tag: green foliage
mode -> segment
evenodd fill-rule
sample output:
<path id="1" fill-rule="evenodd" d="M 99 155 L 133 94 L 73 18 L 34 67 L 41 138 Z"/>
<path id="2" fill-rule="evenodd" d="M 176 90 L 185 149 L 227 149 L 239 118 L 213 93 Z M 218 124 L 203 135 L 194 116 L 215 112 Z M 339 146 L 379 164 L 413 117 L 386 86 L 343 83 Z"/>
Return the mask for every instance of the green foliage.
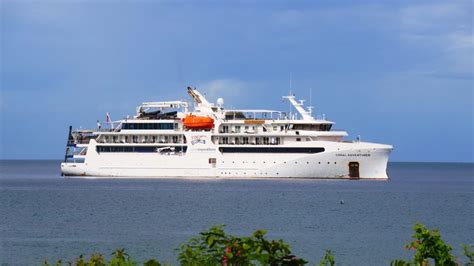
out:
<path id="1" fill-rule="evenodd" d="M 182 265 L 188 266 L 195 265 L 303 265 L 308 262 L 291 254 L 290 246 L 281 240 L 270 240 L 265 239 L 266 230 L 257 230 L 249 237 L 238 237 L 225 234 L 222 225 L 212 227 L 207 231 L 202 232 L 199 237 L 191 239 L 188 243 L 181 246 L 178 259 Z"/>
<path id="2" fill-rule="evenodd" d="M 216 265 L 230 266 L 253 265 L 287 266 L 292 265 L 303 265 L 308 262 L 293 255 L 289 245 L 281 240 L 265 240 L 266 231 L 258 230 L 248 237 L 238 237 L 226 234 L 223 229 L 224 225 L 212 227 L 208 230 L 200 233 L 198 237 L 193 238 L 180 247 L 178 259 L 181 265 L 187 266 Z M 430 261 L 434 261 L 435 265 L 444 265 L 451 266 L 458 265 L 451 253 L 452 248 L 443 241 L 438 230 L 429 230 L 424 225 L 417 223 L 414 227 L 413 241 L 406 246 L 407 249 L 415 251 L 414 258 L 408 261 L 402 260 L 392 260 L 390 266 L 430 266 Z M 112 252 L 110 262 L 102 255 L 98 253 L 93 254 L 87 259 L 83 254 L 73 261 L 65 264 L 60 260 L 53 264 L 44 261 L 43 266 L 130 266 L 141 265 L 132 259 L 123 248 Z M 462 245 L 465 256 L 470 260 L 465 266 L 474 266 L 474 245 Z M 324 258 L 320 261 L 319 266 L 335 266 L 334 256 L 331 250 L 326 250 Z M 143 263 L 144 266 L 162 266 L 158 260 L 151 259 Z"/>
<path id="3" fill-rule="evenodd" d="M 125 249 L 121 248 L 123 249 L 118 249 L 114 252 L 112 254 L 113 256 L 108 265 L 109 266 L 129 266 L 138 265 L 138 263 L 136 262 L 134 263 L 132 259 L 125 251 Z"/>
<path id="4" fill-rule="evenodd" d="M 450 254 L 452 247 L 446 244 L 441 238 L 439 231 L 435 229 L 431 230 L 427 229 L 423 224 L 417 223 L 412 229 L 416 232 L 411 236 L 414 240 L 406 246 L 407 249 L 416 251 L 413 261 L 396 260 L 391 262 L 391 265 L 395 266 L 422 265 L 420 266 L 430 265 L 429 259 L 432 259 L 436 265 L 440 265 L 453 266 L 457 265 L 454 256 Z"/>
<path id="5" fill-rule="evenodd" d="M 161 266 L 161 264 L 159 263 L 160 262 L 154 259 L 151 259 L 147 261 L 144 264 L 144 266 Z"/>
<path id="6" fill-rule="evenodd" d="M 65 263 L 66 265 L 83 266 L 132 266 L 141 265 L 137 261 L 133 261 L 133 260 L 125 251 L 125 249 L 121 248 L 123 249 L 118 249 L 112 253 L 112 257 L 108 263 L 105 258 L 102 254 L 96 253 L 92 254 L 89 259 L 88 259 L 82 254 L 72 262 Z M 152 259 L 142 264 L 145 266 L 162 266 L 157 260 Z M 49 264 L 46 260 L 43 264 L 43 266 L 62 266 L 63 264 L 60 259 L 56 264 Z"/>
<path id="7" fill-rule="evenodd" d="M 414 265 L 410 262 L 402 260 L 393 260 L 395 261 L 391 261 L 390 266 L 411 266 Z"/>
<path id="8" fill-rule="evenodd" d="M 104 256 L 102 254 L 98 253 L 93 253 L 95 254 L 92 254 L 89 260 L 89 265 L 92 266 L 106 266 L 106 262 Z"/>
<path id="9" fill-rule="evenodd" d="M 461 244 L 461 245 L 463 249 L 463 253 L 469 260 L 468 264 L 467 262 L 466 265 L 467 266 L 474 266 L 474 250 L 471 249 L 474 247 L 474 245 L 467 245 Z"/>
<path id="10" fill-rule="evenodd" d="M 319 266 L 334 266 L 335 264 L 335 260 L 331 250 L 326 250 L 326 252 L 324 258 L 320 261 Z"/>

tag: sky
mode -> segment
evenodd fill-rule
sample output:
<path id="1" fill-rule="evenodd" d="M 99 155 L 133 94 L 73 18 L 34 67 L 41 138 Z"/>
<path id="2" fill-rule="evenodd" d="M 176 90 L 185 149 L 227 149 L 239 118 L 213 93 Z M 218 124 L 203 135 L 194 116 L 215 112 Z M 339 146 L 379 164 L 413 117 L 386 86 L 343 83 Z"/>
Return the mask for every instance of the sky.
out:
<path id="1" fill-rule="evenodd" d="M 352 139 L 360 135 L 362 140 L 395 145 L 391 161 L 426 162 L 473 162 L 474 139 L 473 124 L 474 56 L 473 1 L 178 1 L 17 1 L 1 0 L 0 6 L 1 53 L 0 58 L 0 159 L 61 159 L 64 155 L 68 126 L 86 128 L 95 126 L 97 119 L 105 120 L 106 111 L 115 120 L 135 113 L 135 107 L 145 101 L 190 100 L 186 92 L 187 85 L 195 86 L 212 101 L 222 96 L 227 107 L 240 108 L 288 110 L 290 106 L 280 98 L 292 91 L 299 98 L 310 100 L 316 114 L 336 123 L 334 128 L 346 130 Z"/>

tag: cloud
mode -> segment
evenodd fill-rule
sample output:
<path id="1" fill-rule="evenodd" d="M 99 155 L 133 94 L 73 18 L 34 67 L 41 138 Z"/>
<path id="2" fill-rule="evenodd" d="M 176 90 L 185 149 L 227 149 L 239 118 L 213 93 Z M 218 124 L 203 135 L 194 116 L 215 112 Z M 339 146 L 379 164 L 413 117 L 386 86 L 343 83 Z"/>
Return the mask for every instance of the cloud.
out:
<path id="1" fill-rule="evenodd" d="M 461 2 L 451 3 L 439 3 L 420 5 L 407 6 L 400 10 L 400 36 L 402 41 L 409 45 L 416 46 L 423 53 L 431 53 L 437 56 L 423 63 L 420 63 L 416 72 L 432 73 L 434 77 L 442 78 L 465 79 L 474 79 L 473 71 L 474 37 L 472 27 L 472 2 Z"/>
<path id="2" fill-rule="evenodd" d="M 402 26 L 413 31 L 422 31 L 422 32 L 435 30 L 436 31 L 450 31 L 453 26 L 457 26 L 460 18 L 466 15 L 466 7 L 460 4 L 456 4 L 451 2 L 452 3 L 442 3 L 422 4 L 407 6 L 400 9 L 400 21 Z"/>

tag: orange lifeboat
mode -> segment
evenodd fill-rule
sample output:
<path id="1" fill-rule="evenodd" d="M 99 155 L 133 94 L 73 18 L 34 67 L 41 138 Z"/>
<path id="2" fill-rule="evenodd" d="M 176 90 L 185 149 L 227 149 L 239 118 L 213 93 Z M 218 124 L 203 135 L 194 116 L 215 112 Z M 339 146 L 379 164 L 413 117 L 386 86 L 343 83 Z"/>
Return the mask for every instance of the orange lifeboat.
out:
<path id="1" fill-rule="evenodd" d="M 214 126 L 214 121 L 212 118 L 208 117 L 191 115 L 188 115 L 182 120 L 185 127 L 189 129 L 212 129 Z"/>

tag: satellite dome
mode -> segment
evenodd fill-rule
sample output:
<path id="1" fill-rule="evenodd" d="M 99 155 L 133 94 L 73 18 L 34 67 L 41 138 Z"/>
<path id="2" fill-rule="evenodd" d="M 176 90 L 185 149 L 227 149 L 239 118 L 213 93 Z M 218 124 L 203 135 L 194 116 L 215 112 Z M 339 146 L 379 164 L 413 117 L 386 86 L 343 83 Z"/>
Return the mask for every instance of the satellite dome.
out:
<path id="1" fill-rule="evenodd" d="M 217 101 L 217 105 L 219 106 L 223 106 L 224 104 L 224 99 L 222 98 L 218 98 Z"/>

